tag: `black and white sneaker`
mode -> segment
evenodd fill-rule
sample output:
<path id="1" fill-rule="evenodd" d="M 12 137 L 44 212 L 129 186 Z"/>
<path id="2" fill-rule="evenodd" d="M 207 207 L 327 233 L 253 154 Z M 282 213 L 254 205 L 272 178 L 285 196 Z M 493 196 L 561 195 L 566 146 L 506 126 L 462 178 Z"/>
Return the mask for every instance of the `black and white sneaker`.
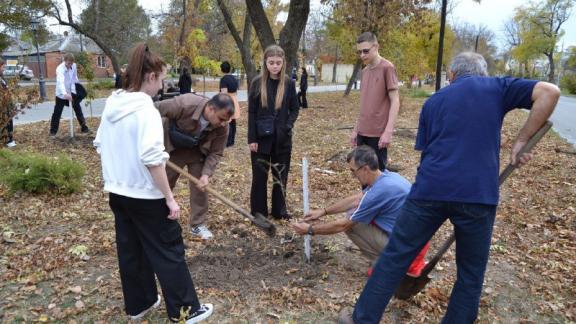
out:
<path id="1" fill-rule="evenodd" d="M 208 303 L 206 304 L 202 304 L 198 310 L 192 314 L 188 316 L 188 317 L 185 323 L 190 324 L 197 323 L 207 318 L 212 315 L 214 307 L 212 304 Z"/>

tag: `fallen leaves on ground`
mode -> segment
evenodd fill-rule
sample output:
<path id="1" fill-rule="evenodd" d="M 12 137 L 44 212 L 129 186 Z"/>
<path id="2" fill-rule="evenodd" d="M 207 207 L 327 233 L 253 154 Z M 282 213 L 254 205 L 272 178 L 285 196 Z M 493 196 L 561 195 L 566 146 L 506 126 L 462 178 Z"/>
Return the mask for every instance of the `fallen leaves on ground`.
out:
<path id="1" fill-rule="evenodd" d="M 126 320 L 117 266 L 113 217 L 102 189 L 99 158 L 92 147 L 93 135 L 79 135 L 73 142 L 63 136 L 55 140 L 48 139 L 48 122 L 41 122 L 16 127 L 17 151 L 30 151 L 50 155 L 62 153 L 84 164 L 87 170 L 81 191 L 69 196 L 16 194 L 11 196 L 0 186 L 0 321 L 89 322 L 113 323 Z M 215 303 L 216 310 L 208 322 L 214 323 L 243 321 L 266 323 L 288 322 L 309 323 L 334 321 L 341 307 L 353 305 L 365 282 L 368 263 L 344 235 L 314 236 L 311 264 L 304 261 L 302 236 L 293 237 L 288 222 L 277 221 L 278 235 L 270 239 L 240 215 L 216 199 L 211 198 L 208 224 L 216 238 L 206 243 L 194 238 L 185 230 L 186 255 L 201 301 Z M 479 323 L 538 322 L 576 322 L 576 173 L 575 155 L 561 153 L 572 148 L 555 134 L 548 134 L 537 147 L 533 161 L 513 174 L 503 186 L 479 316 Z M 310 94 L 310 109 L 302 110 L 295 129 L 294 146 L 287 196 L 289 211 L 296 219 L 302 216 L 302 183 L 301 158 L 307 157 L 310 167 L 310 208 L 320 208 L 359 189 L 345 163 L 349 134 L 358 112 L 358 94 L 343 98 L 341 93 Z M 409 322 L 416 323 L 439 322 L 445 310 L 455 276 L 453 248 L 438 265 L 426 290 L 408 301 L 393 300 L 384 316 L 385 323 Z M 248 209 L 251 178 L 249 154 L 246 142 L 246 116 L 238 122 L 237 144 L 228 150 L 211 183 L 211 187 Z M 412 182 L 420 156 L 413 150 L 415 130 L 422 99 L 403 98 L 396 134 L 389 152 L 390 163 Z M 516 110 L 507 116 L 503 130 L 501 164 L 507 164 L 511 143 L 527 114 Z M 189 212 L 187 184 L 181 179 L 175 191 L 185 215 Z M 450 225 L 444 225 L 433 241 L 431 252 L 450 234 Z M 153 323 L 167 321 L 162 307 L 147 317 Z M 99 119 L 89 119 L 90 129 L 97 129 Z M 188 221 L 183 217 L 180 224 L 187 229 Z M 62 121 L 61 134 L 69 127 Z"/>

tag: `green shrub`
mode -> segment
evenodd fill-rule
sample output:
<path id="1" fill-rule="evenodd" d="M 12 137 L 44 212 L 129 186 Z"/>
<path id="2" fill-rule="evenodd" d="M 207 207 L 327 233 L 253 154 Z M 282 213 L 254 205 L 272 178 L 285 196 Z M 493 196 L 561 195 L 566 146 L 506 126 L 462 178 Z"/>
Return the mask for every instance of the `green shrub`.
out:
<path id="1" fill-rule="evenodd" d="M 56 157 L 49 157 L 36 154 L 18 152 L 14 152 L 7 150 L 0 150 L 0 182 L 8 186 L 9 190 L 13 193 L 21 190 L 33 193 L 46 193 L 51 192 L 61 194 L 70 194 L 77 191 L 81 188 L 82 178 L 85 173 L 84 167 L 80 164 L 71 160 L 63 155 Z"/>
<path id="2" fill-rule="evenodd" d="M 560 84 L 561 88 L 565 90 L 570 94 L 576 94 L 576 72 L 567 72 L 562 78 L 560 82 Z"/>
<path id="3" fill-rule="evenodd" d="M 114 80 L 108 79 L 104 80 L 100 80 L 96 82 L 93 83 L 93 88 L 96 90 L 100 90 L 113 89 L 115 88 L 115 84 Z"/>
<path id="4" fill-rule="evenodd" d="M 414 88 L 409 90 L 408 89 L 407 96 L 413 98 L 427 98 L 431 96 L 431 93 L 423 89 L 419 88 Z"/>

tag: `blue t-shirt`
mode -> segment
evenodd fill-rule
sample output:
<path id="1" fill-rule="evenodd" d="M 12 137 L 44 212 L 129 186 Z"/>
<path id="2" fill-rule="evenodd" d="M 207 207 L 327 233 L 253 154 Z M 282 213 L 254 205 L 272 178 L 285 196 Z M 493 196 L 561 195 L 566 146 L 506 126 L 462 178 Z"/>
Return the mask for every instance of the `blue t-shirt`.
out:
<path id="1" fill-rule="evenodd" d="M 422 108 L 415 148 L 421 151 L 421 162 L 409 198 L 413 199 L 498 205 L 499 192 L 498 184 L 500 136 L 503 119 L 506 113 L 515 108 L 523 108 L 530 109 L 532 105 L 532 92 L 537 81 L 514 78 L 481 77 L 465 75 L 457 78 L 452 84 L 442 89 L 428 99 Z"/>
<path id="2" fill-rule="evenodd" d="M 390 171 L 384 171 L 376 180 L 373 185 L 364 189 L 364 194 L 357 208 L 350 217 L 350 220 L 357 223 L 369 224 L 374 223 L 381 229 L 389 234 L 391 233 L 400 210 L 410 190 L 410 182 L 398 174 Z"/>

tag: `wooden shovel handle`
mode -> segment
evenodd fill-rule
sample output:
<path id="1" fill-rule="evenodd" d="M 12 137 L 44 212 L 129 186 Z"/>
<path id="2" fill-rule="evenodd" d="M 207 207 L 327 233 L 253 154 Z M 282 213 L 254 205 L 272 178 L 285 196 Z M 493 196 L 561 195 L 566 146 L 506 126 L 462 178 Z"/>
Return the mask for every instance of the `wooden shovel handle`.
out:
<path id="1" fill-rule="evenodd" d="M 422 275 L 427 275 L 435 266 L 450 247 L 454 243 L 455 239 L 454 232 L 442 245 L 430 261 L 425 267 L 422 271 Z M 519 154 L 522 154 L 530 151 L 542 138 L 552 127 L 553 125 L 550 121 L 546 121 L 546 122 L 530 139 L 526 144 L 520 151 Z M 499 185 L 502 185 L 510 175 L 518 166 L 509 164 L 502 172 L 499 177 Z"/>
<path id="2" fill-rule="evenodd" d="M 254 221 L 254 217 L 248 212 L 241 207 L 213 189 L 207 186 L 203 189 L 207 192 L 214 196 L 221 201 L 232 208 L 239 213 L 251 220 Z M 188 179 L 196 185 L 200 184 L 200 181 L 195 177 L 190 174 L 172 162 L 168 160 L 166 161 L 166 165 Z"/>

